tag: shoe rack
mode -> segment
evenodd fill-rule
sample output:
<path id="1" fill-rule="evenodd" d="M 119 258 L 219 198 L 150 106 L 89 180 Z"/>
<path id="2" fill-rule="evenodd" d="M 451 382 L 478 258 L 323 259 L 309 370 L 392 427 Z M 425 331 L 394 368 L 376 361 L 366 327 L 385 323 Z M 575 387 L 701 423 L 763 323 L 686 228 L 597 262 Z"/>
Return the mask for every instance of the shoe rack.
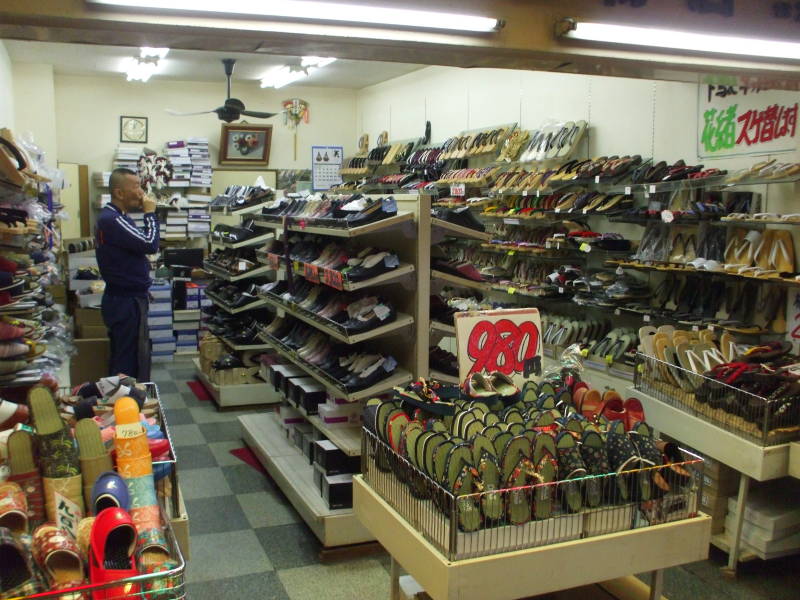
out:
<path id="1" fill-rule="evenodd" d="M 397 205 L 397 215 L 361 226 L 347 229 L 319 226 L 297 219 L 285 219 L 281 222 L 256 218 L 254 225 L 271 229 L 277 239 L 286 242 L 294 233 L 313 234 L 329 240 L 352 238 L 361 247 L 385 248 L 396 253 L 400 264 L 393 270 L 362 281 L 328 282 L 329 287 L 356 294 L 375 289 L 397 310 L 397 318 L 386 325 L 355 334 L 344 333 L 320 316 L 278 296 L 262 293 L 263 302 L 280 317 L 303 323 L 356 350 L 373 350 L 394 357 L 398 364 L 394 372 L 380 382 L 365 389 L 349 391 L 319 368 L 303 359 L 298 353 L 264 331 L 258 335 L 286 364 L 300 374 L 310 377 L 327 390 L 330 396 L 352 402 L 359 402 L 391 390 L 392 386 L 404 386 L 424 371 L 427 342 L 430 234 L 429 215 L 430 198 L 414 195 L 394 195 Z M 352 509 L 329 509 L 314 482 L 314 468 L 304 454 L 289 440 L 276 412 L 239 417 L 244 439 L 296 509 L 326 548 L 369 542 L 375 539 L 356 518 Z M 321 438 L 328 439 L 348 457 L 361 455 L 361 429 L 357 426 L 328 425 L 320 415 L 311 414 L 291 399 L 284 397 L 284 405 L 299 411 Z M 257 256 L 261 263 L 277 267 L 275 279 L 300 282 L 308 275 L 315 284 L 326 285 L 321 269 L 317 272 L 310 269 L 311 265 L 261 250 Z"/>
<path id="2" fill-rule="evenodd" d="M 252 383 L 219 384 L 211 380 L 208 373 L 202 371 L 200 358 L 194 358 L 194 362 L 198 378 L 210 394 L 219 408 L 224 408 L 272 404 L 280 401 L 270 386 L 266 382 Z M 261 265 L 244 273 L 235 275 L 208 261 L 204 261 L 204 270 L 211 274 L 215 280 L 231 283 L 252 282 L 257 283 L 265 280 L 265 276 L 274 271 L 270 265 Z M 264 301 L 259 298 L 243 306 L 234 308 L 213 292 L 206 292 L 207 296 L 214 305 L 231 315 L 242 314 L 265 306 Z M 256 247 L 275 237 L 272 232 L 266 232 L 236 243 L 219 240 L 212 240 L 212 245 L 234 250 L 244 248 Z M 251 344 L 240 344 L 221 336 L 217 336 L 230 352 L 246 356 L 271 349 L 270 345 L 262 342 Z M 236 220 L 246 220 L 248 214 L 240 214 Z"/>

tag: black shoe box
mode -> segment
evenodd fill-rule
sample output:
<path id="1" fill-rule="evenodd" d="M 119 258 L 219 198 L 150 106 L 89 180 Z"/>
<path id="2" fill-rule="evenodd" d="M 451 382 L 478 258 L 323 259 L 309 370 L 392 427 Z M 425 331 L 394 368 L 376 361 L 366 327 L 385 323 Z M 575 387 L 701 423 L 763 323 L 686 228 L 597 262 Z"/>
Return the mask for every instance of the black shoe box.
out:
<path id="1" fill-rule="evenodd" d="M 314 463 L 327 475 L 350 474 L 360 472 L 360 457 L 356 456 L 352 457 L 348 456 L 337 447 L 329 440 L 319 440 L 314 443 Z"/>
<path id="2" fill-rule="evenodd" d="M 284 380 L 295 377 L 303 377 L 307 375 L 301 370 L 293 365 L 287 365 L 279 364 L 270 366 L 269 375 L 270 382 L 276 390 L 284 390 Z"/>
<path id="3" fill-rule="evenodd" d="M 353 504 L 353 489 L 352 474 L 341 474 L 339 475 L 323 475 L 322 482 L 322 496 L 330 510 L 339 509 L 352 508 Z"/>
<path id="4" fill-rule="evenodd" d="M 310 377 L 303 377 L 289 379 L 289 391 L 288 398 L 296 405 L 303 408 L 310 415 L 316 415 L 318 412 L 318 405 L 326 402 L 327 393 L 325 387 L 321 385 L 314 379 Z"/>

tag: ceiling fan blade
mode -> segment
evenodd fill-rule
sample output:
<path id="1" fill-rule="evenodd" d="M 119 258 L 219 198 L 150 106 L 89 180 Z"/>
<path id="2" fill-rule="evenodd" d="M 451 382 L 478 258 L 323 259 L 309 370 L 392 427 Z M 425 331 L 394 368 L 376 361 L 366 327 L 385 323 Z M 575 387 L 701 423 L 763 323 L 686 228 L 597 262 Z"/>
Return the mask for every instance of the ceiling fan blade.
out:
<path id="1" fill-rule="evenodd" d="M 213 113 L 216 111 L 215 110 L 195 112 L 181 112 L 171 109 L 165 109 L 165 112 L 174 116 L 188 116 Z"/>
<path id="2" fill-rule="evenodd" d="M 248 116 L 256 118 L 264 118 L 264 119 L 272 117 L 280 113 L 272 113 L 255 111 L 243 110 L 240 115 Z"/>

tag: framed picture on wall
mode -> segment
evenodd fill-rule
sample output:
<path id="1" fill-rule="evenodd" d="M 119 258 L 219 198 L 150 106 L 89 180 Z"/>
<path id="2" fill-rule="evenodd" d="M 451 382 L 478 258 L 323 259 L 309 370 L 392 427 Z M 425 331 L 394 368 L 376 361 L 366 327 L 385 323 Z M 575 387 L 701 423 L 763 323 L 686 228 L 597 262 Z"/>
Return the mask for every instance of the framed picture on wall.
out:
<path id="1" fill-rule="evenodd" d="M 148 118 L 135 116 L 120 116 L 120 134 L 119 141 L 126 143 L 148 143 Z"/>
<path id="2" fill-rule="evenodd" d="M 219 157 L 219 165 L 251 166 L 266 167 L 269 161 L 272 131 L 272 125 L 228 124 L 222 124 Z"/>

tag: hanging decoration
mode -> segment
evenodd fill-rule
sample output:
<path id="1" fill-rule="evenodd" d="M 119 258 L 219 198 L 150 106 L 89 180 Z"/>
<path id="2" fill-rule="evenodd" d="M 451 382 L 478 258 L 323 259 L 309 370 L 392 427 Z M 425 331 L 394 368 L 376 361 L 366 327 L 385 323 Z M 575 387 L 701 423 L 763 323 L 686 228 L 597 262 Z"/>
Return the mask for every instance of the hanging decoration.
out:
<path id="1" fill-rule="evenodd" d="M 158 156 L 155 152 L 148 150 L 140 156 L 138 163 L 138 167 L 140 182 L 143 189 L 149 194 L 156 190 L 160 190 L 167 187 L 173 175 L 174 170 L 170 161 L 165 156 Z"/>
<path id="2" fill-rule="evenodd" d="M 305 100 L 297 98 L 294 98 L 283 101 L 282 105 L 284 109 L 284 124 L 294 131 L 294 160 L 297 161 L 297 126 L 302 122 L 308 124 L 310 116 L 309 105 Z"/>

